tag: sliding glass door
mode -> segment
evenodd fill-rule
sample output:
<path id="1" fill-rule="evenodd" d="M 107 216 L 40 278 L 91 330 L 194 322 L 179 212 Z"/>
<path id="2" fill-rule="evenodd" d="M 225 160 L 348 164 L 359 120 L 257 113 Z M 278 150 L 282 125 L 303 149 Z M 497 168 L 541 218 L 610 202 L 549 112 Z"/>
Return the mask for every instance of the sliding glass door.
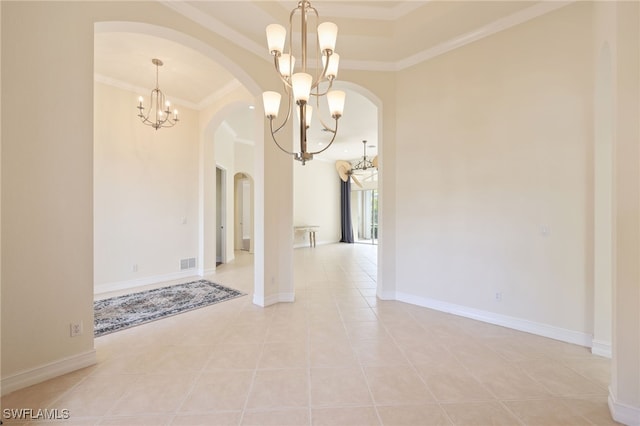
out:
<path id="1" fill-rule="evenodd" d="M 355 242 L 362 243 L 377 244 L 378 236 L 378 195 L 377 190 L 373 189 L 353 191 L 352 205 L 354 220 L 356 235 Z"/>

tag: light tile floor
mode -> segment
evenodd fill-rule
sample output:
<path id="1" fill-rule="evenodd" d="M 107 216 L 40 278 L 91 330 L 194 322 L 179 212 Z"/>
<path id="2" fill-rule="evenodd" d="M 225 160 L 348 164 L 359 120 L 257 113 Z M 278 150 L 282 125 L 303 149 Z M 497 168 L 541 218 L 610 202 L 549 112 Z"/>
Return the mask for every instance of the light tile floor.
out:
<path id="1" fill-rule="evenodd" d="M 70 419 L 59 423 L 67 425 L 507 425 L 613 425 L 606 403 L 611 362 L 591 354 L 588 349 L 399 302 L 376 300 L 376 246 L 336 244 L 295 250 L 296 302 L 261 308 L 253 305 L 250 295 L 105 336 L 94 340 L 99 364 L 2 397 L 2 408 L 69 409 Z M 211 280 L 251 293 L 253 285 L 252 255 L 239 251 L 234 262 L 221 266 Z"/>

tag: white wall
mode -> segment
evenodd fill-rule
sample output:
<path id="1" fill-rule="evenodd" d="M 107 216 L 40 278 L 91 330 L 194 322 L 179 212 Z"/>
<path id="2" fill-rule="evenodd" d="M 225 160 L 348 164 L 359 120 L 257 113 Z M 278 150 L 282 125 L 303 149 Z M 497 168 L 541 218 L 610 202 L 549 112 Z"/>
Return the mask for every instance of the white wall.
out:
<path id="1" fill-rule="evenodd" d="M 340 215 L 340 180 L 333 163 L 321 161 L 316 159 L 309 162 L 303 166 L 299 161 L 294 163 L 294 226 L 312 225 L 319 226 L 316 236 L 316 244 L 322 244 L 339 242 L 341 230 Z M 309 246 L 308 233 L 295 232 L 294 237 L 294 243 L 295 247 Z"/>
<path id="2" fill-rule="evenodd" d="M 198 139 L 197 113 L 180 105 L 181 120 L 175 127 L 156 130 L 149 126 L 143 125 L 131 110 L 139 94 L 96 83 L 94 87 L 95 104 L 94 151 L 94 269 L 96 292 L 112 288 L 116 285 L 135 285 L 137 280 L 161 281 L 171 279 L 180 273 L 180 259 L 198 258 Z M 182 272 L 194 275 L 196 270 Z"/>
<path id="3" fill-rule="evenodd" d="M 487 317 L 513 318 L 537 325 L 586 345 L 592 331 L 592 213 L 590 209 L 592 186 L 592 89 L 591 5 L 580 2 L 397 73 L 397 158 L 398 170 L 397 203 L 398 231 L 397 244 L 404 252 L 397 260 L 397 292 L 401 299 L 423 304 L 437 304 L 488 313 Z M 501 293 L 502 301 L 496 301 L 495 293 Z"/>
<path id="4" fill-rule="evenodd" d="M 253 177 L 254 175 L 254 171 L 255 151 L 254 146 L 246 143 L 235 143 L 234 148 L 234 156 L 235 168 L 236 172 L 239 172 L 247 174 Z"/>

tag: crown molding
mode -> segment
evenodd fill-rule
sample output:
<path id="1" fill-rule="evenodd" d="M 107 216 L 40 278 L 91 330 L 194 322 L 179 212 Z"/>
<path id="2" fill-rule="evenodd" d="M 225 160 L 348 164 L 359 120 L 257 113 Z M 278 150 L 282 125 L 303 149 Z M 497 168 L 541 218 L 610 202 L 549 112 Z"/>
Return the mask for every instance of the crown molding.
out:
<path id="1" fill-rule="evenodd" d="M 223 86 L 208 96 L 204 99 L 197 105 L 197 109 L 201 110 L 206 108 L 210 106 L 227 95 L 235 90 L 243 87 L 239 80 L 233 79 L 228 83 Z"/>
<path id="2" fill-rule="evenodd" d="M 237 89 L 243 87 L 241 83 L 236 79 L 234 79 L 204 99 L 204 100 L 197 104 L 193 102 L 171 96 L 172 103 L 181 105 L 191 109 L 200 111 L 206 108 L 225 96 Z M 94 75 L 94 81 L 120 89 L 144 95 L 150 93 L 152 89 L 138 86 L 116 79 L 96 73 Z"/>
<path id="3" fill-rule="evenodd" d="M 116 79 L 99 74 L 94 73 L 94 81 L 120 89 L 136 93 L 140 95 L 147 96 L 154 89 L 150 88 L 146 88 L 138 86 Z M 169 98 L 173 104 L 180 105 L 191 109 L 198 110 L 199 106 L 192 102 L 172 96 Z"/>
<path id="4" fill-rule="evenodd" d="M 221 21 L 209 15 L 205 15 L 201 11 L 185 2 L 179 1 L 159 0 L 160 3 L 169 8 L 227 39 L 245 49 L 259 56 L 264 56 L 265 48 L 239 32 L 233 29 Z"/>
<path id="5" fill-rule="evenodd" d="M 229 124 L 226 120 L 220 124 L 219 129 L 221 129 L 225 131 L 230 135 L 233 140 L 234 143 L 237 143 L 251 146 L 255 146 L 255 142 L 252 140 L 247 139 L 239 137 L 237 133 Z"/>
<path id="6" fill-rule="evenodd" d="M 235 143 L 237 143 L 251 146 L 255 146 L 255 142 L 252 140 L 236 137 L 234 140 Z"/>
<path id="7" fill-rule="evenodd" d="M 402 17 L 420 8 L 430 2 L 431 0 L 426 1 L 408 1 L 402 2 L 392 7 L 381 7 L 373 6 L 369 3 L 352 3 L 348 4 L 339 2 L 322 2 L 322 16 L 359 19 L 392 21 Z"/>
<path id="8" fill-rule="evenodd" d="M 497 20 L 474 31 L 467 33 L 435 46 L 410 56 L 395 63 L 395 70 L 402 70 L 410 67 L 479 40 L 546 14 L 559 9 L 575 2 L 577 0 L 566 0 L 564 1 L 558 1 L 542 2 L 534 5 L 528 8 Z"/>
<path id="9" fill-rule="evenodd" d="M 562 1 L 544 1 L 488 24 L 480 28 L 444 42 L 397 61 L 374 61 L 341 59 L 341 69 L 375 71 L 397 71 L 402 70 L 497 33 L 559 9 L 573 3 L 578 0 L 564 0 Z M 194 7 L 184 2 L 179 2 L 164 0 L 159 0 L 160 3 L 251 52 L 268 61 L 270 57 L 264 55 L 265 48 L 222 22 L 210 16 L 204 14 Z M 323 6 L 323 15 L 336 15 L 348 18 L 394 20 L 414 11 L 428 2 L 403 2 L 392 8 L 383 8 L 367 5 L 326 2 Z"/>

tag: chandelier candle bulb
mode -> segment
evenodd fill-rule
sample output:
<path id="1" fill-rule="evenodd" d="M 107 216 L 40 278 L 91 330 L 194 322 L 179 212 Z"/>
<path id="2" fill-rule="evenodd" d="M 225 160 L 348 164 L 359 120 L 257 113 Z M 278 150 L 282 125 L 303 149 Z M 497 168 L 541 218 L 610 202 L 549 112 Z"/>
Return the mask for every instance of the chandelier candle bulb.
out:
<path id="1" fill-rule="evenodd" d="M 323 67 L 326 68 L 326 77 L 334 80 L 337 76 L 340 56 L 335 52 L 329 56 L 323 54 L 322 59 Z M 328 65 L 326 64 L 328 59 Z"/>
<path id="2" fill-rule="evenodd" d="M 263 93 L 263 100 L 265 115 L 268 118 L 277 118 L 281 99 L 280 93 L 272 91 L 267 91 Z"/>
<path id="3" fill-rule="evenodd" d="M 284 77 L 289 77 L 293 73 L 293 69 L 295 64 L 295 58 L 289 54 L 282 54 L 278 59 L 279 70 L 281 75 Z"/>
<path id="4" fill-rule="evenodd" d="M 306 103 L 305 107 L 306 127 L 308 128 L 312 118 L 313 108 L 311 105 L 307 104 Z M 296 108 L 296 113 L 298 121 L 300 121 L 300 110 Z"/>
<path id="5" fill-rule="evenodd" d="M 305 109 L 306 117 L 306 121 L 307 127 L 309 127 L 309 123 L 311 122 L 313 110 L 313 107 L 309 105 L 306 105 Z"/>
<path id="6" fill-rule="evenodd" d="M 337 25 L 331 22 L 325 22 L 320 24 L 319 24 L 317 29 L 318 33 L 318 40 L 321 51 L 334 51 L 337 37 L 338 28 Z"/>
<path id="7" fill-rule="evenodd" d="M 344 108 L 345 98 L 345 92 L 338 90 L 334 90 L 327 93 L 327 99 L 331 116 L 334 118 L 338 118 L 342 116 Z"/>
<path id="8" fill-rule="evenodd" d="M 309 100 L 313 78 L 310 74 L 304 73 L 296 73 L 292 75 L 292 84 L 295 102 L 305 102 L 305 103 Z"/>
<path id="9" fill-rule="evenodd" d="M 270 53 L 277 56 L 283 52 L 286 36 L 286 29 L 282 25 L 276 24 L 271 24 L 266 27 L 266 31 L 268 46 Z"/>

